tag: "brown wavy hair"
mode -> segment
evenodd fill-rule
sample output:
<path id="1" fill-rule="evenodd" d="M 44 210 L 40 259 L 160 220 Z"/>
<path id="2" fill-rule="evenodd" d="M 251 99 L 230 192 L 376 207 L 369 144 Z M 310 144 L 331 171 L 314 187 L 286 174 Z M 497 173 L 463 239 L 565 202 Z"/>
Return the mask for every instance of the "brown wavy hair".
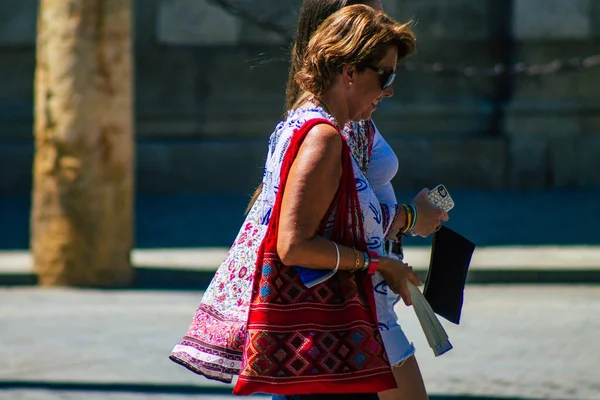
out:
<path id="1" fill-rule="evenodd" d="M 311 38 L 307 47 L 302 68 L 296 73 L 296 82 L 301 88 L 301 92 L 309 93 L 319 98 L 330 88 L 335 78 L 342 70 L 345 65 L 353 65 L 361 73 L 367 66 L 376 64 L 384 58 L 389 46 L 395 46 L 398 50 L 398 60 L 402 59 L 413 53 L 416 48 L 416 39 L 409 23 L 402 24 L 397 22 L 383 12 L 364 5 L 354 5 L 345 7 L 334 13 L 323 22 Z M 294 108 L 302 103 L 302 94 L 295 100 Z"/>
<path id="2" fill-rule="evenodd" d="M 311 37 L 322 23 L 326 19 L 334 13 L 344 7 L 357 4 L 362 4 L 369 5 L 373 2 L 369 0 L 304 0 L 300 8 L 294 43 L 291 52 L 289 72 L 286 90 L 286 110 L 291 109 L 296 101 L 300 93 L 300 87 L 296 81 L 296 74 L 303 66 L 305 52 Z"/>

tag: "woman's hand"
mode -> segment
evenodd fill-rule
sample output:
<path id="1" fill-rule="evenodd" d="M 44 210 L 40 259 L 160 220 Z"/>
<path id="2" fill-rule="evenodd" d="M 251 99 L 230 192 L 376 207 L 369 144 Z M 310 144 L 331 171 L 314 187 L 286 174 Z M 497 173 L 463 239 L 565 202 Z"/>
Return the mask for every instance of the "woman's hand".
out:
<path id="1" fill-rule="evenodd" d="M 424 237 L 428 236 L 437 230 L 443 221 L 448 221 L 449 217 L 447 213 L 434 205 L 429 200 L 429 189 L 425 188 L 418 193 L 412 201 L 412 204 L 417 208 L 417 219 L 413 231 L 418 235 Z"/>
<path id="2" fill-rule="evenodd" d="M 418 286 L 422 286 L 422 283 L 418 276 L 414 273 L 412 267 L 411 267 L 399 260 L 389 257 L 381 257 L 379 261 L 379 266 L 378 270 L 385 280 L 389 288 L 396 294 L 400 295 L 406 305 L 408 306 L 412 305 L 411 297 L 408 289 L 407 280 Z"/>

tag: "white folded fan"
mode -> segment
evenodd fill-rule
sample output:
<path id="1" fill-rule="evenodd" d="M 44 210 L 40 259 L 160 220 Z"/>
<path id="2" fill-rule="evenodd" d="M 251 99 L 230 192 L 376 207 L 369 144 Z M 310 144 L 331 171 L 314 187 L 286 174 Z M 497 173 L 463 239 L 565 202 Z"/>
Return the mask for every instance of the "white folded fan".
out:
<path id="1" fill-rule="evenodd" d="M 419 288 L 411 282 L 407 281 L 410 294 L 415 312 L 428 342 L 436 357 L 441 355 L 452 349 L 452 346 L 448 339 L 448 336 L 446 332 L 426 299 Z"/>

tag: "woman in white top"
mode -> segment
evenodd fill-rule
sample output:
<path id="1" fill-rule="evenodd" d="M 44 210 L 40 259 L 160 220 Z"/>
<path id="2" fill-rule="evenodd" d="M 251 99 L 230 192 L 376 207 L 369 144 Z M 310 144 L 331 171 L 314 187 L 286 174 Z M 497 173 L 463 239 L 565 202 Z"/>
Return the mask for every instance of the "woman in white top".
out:
<path id="1" fill-rule="evenodd" d="M 391 147 L 383 137 L 374 124 L 374 134 L 372 150 L 367 172 L 367 177 L 376 195 L 381 203 L 392 204 L 397 204 L 396 196 L 391 181 L 397 173 L 399 164 L 397 156 Z"/>
<path id="2" fill-rule="evenodd" d="M 346 138 L 359 167 L 364 173 L 381 206 L 382 217 L 397 221 L 395 227 L 385 233 L 387 237 L 396 241 L 399 227 L 404 226 L 407 216 L 404 208 L 398 204 L 391 181 L 398 171 L 398 158 L 376 127 L 369 113 L 364 115 L 365 121 L 348 123 L 345 127 L 343 133 Z M 414 346 L 406 337 L 399 325 L 393 308 L 400 298 L 388 288 L 384 280 L 380 280 L 375 287 L 379 324 L 386 351 L 392 365 L 398 388 L 378 394 L 381 400 L 426 399 L 427 395 L 416 359 Z M 304 54 L 309 38 L 321 22 L 332 13 L 343 7 L 358 3 L 368 5 L 378 10 L 382 10 L 381 0 L 354 1 L 350 0 L 304 0 L 300 10 L 287 87 L 287 108 L 291 109 L 302 89 L 296 84 L 295 75 L 304 59 Z M 424 188 L 412 201 L 417 211 L 418 217 L 412 231 L 420 236 L 426 237 L 435 231 L 442 221 L 446 221 L 448 217 L 446 213 L 431 205 L 428 200 L 428 189 Z M 383 97 L 390 97 L 394 94 L 391 84 L 385 92 Z"/>

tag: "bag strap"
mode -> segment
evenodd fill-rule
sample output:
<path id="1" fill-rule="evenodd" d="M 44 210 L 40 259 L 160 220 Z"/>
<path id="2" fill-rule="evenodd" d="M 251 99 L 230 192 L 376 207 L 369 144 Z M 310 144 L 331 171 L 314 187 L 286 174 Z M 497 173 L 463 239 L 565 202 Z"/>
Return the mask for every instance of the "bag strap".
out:
<path id="1" fill-rule="evenodd" d="M 268 249 L 272 250 L 276 249 L 277 235 L 279 225 L 281 205 L 289 173 L 300 148 L 311 129 L 320 124 L 325 124 L 334 127 L 342 139 L 342 152 L 341 156 L 342 172 L 338 189 L 321 225 L 320 231 L 324 231 L 325 225 L 331 217 L 332 213 L 337 212 L 333 231 L 336 236 L 331 238 L 340 242 L 340 244 L 365 248 L 366 244 L 357 193 L 355 183 L 350 150 L 346 140 L 335 125 L 325 118 L 315 118 L 307 121 L 295 131 L 284 157 L 281 168 L 279 187 L 265 239 L 263 245 Z M 352 211 L 351 222 L 346 216 Z"/>

